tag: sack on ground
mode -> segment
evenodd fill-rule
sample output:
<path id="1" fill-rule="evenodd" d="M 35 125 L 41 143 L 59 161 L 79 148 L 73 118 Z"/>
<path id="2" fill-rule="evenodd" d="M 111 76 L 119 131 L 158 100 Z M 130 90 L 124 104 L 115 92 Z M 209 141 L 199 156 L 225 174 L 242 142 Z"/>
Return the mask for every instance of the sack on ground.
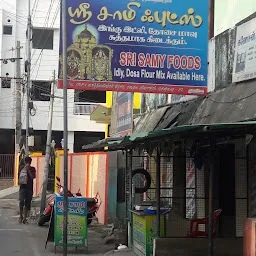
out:
<path id="1" fill-rule="evenodd" d="M 27 172 L 26 168 L 23 168 L 20 173 L 19 178 L 19 185 L 26 185 L 27 183 L 28 176 L 27 178 Z"/>

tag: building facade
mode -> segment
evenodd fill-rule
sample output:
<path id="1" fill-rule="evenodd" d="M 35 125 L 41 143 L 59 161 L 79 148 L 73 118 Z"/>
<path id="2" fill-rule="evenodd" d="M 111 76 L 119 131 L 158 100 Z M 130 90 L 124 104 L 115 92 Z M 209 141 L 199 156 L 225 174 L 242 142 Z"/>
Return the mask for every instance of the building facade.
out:
<path id="1" fill-rule="evenodd" d="M 209 41 L 208 88 L 209 94 L 205 97 L 198 97 L 194 99 L 184 97 L 179 99 L 171 97 L 169 101 L 167 97 L 159 104 L 160 95 L 143 96 L 142 109 L 145 113 L 139 121 L 135 129 L 136 133 L 168 129 L 175 127 L 199 125 L 220 125 L 239 122 L 255 122 L 256 77 L 255 66 L 255 46 L 256 38 L 254 30 L 256 23 L 256 13 L 253 13 L 218 35 Z M 232 135 L 230 131 L 225 130 L 226 136 L 216 147 L 215 161 L 216 165 L 214 169 L 216 175 L 213 183 L 214 191 L 214 209 L 223 209 L 219 223 L 219 237 L 229 237 L 238 238 L 243 236 L 244 228 L 243 224 L 246 218 L 255 217 L 255 165 L 254 160 L 255 136 L 247 132 L 246 136 Z M 185 141 L 180 147 L 183 151 L 183 166 L 179 167 L 179 161 L 173 164 L 175 158 L 175 150 L 179 146 L 172 147 L 167 144 L 167 151 L 171 158 L 162 171 L 166 171 L 168 165 L 174 165 L 173 169 L 168 170 L 168 174 L 172 174 L 169 179 L 173 185 L 176 178 L 180 191 L 187 191 L 177 195 L 185 201 L 179 204 L 181 211 L 179 215 L 184 219 L 175 220 L 176 228 L 171 227 L 174 232 L 178 231 L 182 233 L 169 235 L 175 237 L 186 236 L 187 228 L 186 223 L 187 219 L 206 217 L 208 213 L 208 206 L 200 199 L 205 199 L 208 195 L 209 185 L 207 177 L 209 168 L 206 161 L 203 168 L 195 166 L 198 164 L 197 154 L 194 148 L 200 148 L 195 141 L 194 146 L 189 146 L 190 153 L 184 151 Z M 175 176 L 173 170 L 177 169 L 180 174 L 183 169 L 183 177 Z M 207 148 L 213 148 L 209 145 L 201 147 L 201 153 Z M 191 167 L 191 154 L 195 156 Z M 177 136 L 174 141 L 183 140 Z M 173 194 L 170 199 L 175 200 Z M 186 218 L 183 218 L 185 209 Z M 240 248 L 240 256 L 242 246 Z"/>
<path id="2" fill-rule="evenodd" d="M 217 35 L 223 32 L 228 29 L 235 27 L 236 24 L 247 17 L 256 12 L 256 4 L 254 0 L 246 0 L 242 1 L 238 0 L 215 0 L 215 35 Z"/>
<path id="3" fill-rule="evenodd" d="M 31 52 L 32 56 L 31 67 L 31 78 L 32 82 L 31 97 L 34 107 L 30 117 L 30 127 L 35 138 L 35 147 L 31 150 L 36 151 L 44 151 L 46 140 L 49 106 L 49 97 L 41 94 L 50 94 L 51 86 L 55 86 L 55 95 L 62 98 L 62 90 L 58 90 L 53 81 L 54 70 L 57 78 L 59 69 L 60 9 L 60 1 L 47 0 L 43 1 L 31 0 L 32 29 Z M 16 50 L 17 41 L 20 41 L 21 49 L 21 74 L 24 82 L 21 87 L 22 115 L 22 128 L 25 129 L 26 96 L 26 85 L 25 66 L 24 64 L 27 59 L 28 46 L 26 42 L 28 7 L 28 0 L 0 0 L 0 59 L 10 59 L 16 56 Z M 90 120 L 90 114 L 97 104 L 106 104 L 107 92 L 81 91 L 69 90 L 68 93 L 68 142 L 70 152 L 80 152 L 82 145 L 104 138 L 105 126 Z M 16 88 L 16 63 L 9 60 L 6 64 L 2 60 L 0 65 L 1 75 L 0 100 L 0 143 L 1 153 L 14 153 L 14 138 L 16 122 L 16 97 L 17 93 Z M 54 102 L 53 121 L 53 138 L 56 142 L 59 148 L 62 137 L 63 127 L 63 100 L 60 98 L 55 98 Z"/>

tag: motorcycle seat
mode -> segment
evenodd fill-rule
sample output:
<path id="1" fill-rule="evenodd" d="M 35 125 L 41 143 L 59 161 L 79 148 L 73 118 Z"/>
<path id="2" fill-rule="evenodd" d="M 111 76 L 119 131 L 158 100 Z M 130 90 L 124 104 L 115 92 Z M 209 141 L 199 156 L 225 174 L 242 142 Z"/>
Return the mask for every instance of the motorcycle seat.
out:
<path id="1" fill-rule="evenodd" d="M 85 198 L 87 199 L 87 203 L 96 203 L 96 202 L 95 198 Z"/>

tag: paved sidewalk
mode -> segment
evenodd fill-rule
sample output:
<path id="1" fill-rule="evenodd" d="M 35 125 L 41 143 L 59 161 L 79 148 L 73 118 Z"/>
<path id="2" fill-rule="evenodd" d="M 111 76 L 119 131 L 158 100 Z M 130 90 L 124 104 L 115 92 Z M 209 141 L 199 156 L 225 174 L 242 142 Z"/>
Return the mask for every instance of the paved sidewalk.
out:
<path id="1" fill-rule="evenodd" d="M 44 248 L 48 230 L 48 227 L 40 227 L 33 223 L 26 225 L 18 224 L 18 217 L 17 213 L 18 205 L 18 201 L 9 199 L 0 199 L 0 227 L 1 255 L 20 256 L 52 256 L 56 255 L 59 256 L 63 254 L 61 248 L 57 248 L 57 254 L 54 254 L 54 248 L 53 243 L 49 242 L 46 251 Z M 84 255 L 97 256 L 104 256 L 108 252 L 114 249 L 114 244 L 104 245 L 99 226 L 95 225 L 97 226 L 89 228 L 88 235 L 88 251 L 78 251 L 75 255 L 80 256 Z M 74 250 L 70 248 L 70 254 L 74 254 Z"/>
<path id="2" fill-rule="evenodd" d="M 0 190 L 0 199 L 3 198 L 10 196 L 15 194 L 15 198 L 18 191 L 19 191 L 19 187 L 18 186 L 14 186 L 14 187 L 7 188 L 7 189 Z"/>
<path id="3" fill-rule="evenodd" d="M 118 250 L 113 250 L 105 254 L 104 256 L 132 256 L 133 254 L 131 249 L 125 249 L 127 250 L 122 250 L 116 251 Z"/>

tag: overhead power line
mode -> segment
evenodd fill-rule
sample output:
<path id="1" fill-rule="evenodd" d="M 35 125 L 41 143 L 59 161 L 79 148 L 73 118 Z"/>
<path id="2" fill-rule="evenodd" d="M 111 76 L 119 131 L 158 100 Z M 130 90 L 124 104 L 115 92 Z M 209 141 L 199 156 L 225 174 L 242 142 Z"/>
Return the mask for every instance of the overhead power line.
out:
<path id="1" fill-rule="evenodd" d="M 50 32 L 45 40 L 45 42 L 43 48 L 42 48 L 38 57 L 35 63 L 34 64 L 34 68 L 33 66 L 32 73 L 33 73 L 37 65 L 37 63 L 39 60 L 40 58 L 39 66 L 37 71 L 36 78 L 37 78 L 40 66 L 42 55 L 43 52 L 49 38 L 50 34 Z M 51 27 L 49 28 L 53 28 L 54 25 L 58 15 L 60 7 L 60 3 L 59 2 L 55 12 L 52 22 Z M 35 51 L 34 52 L 35 54 Z"/>
<path id="2" fill-rule="evenodd" d="M 3 0 L 0 0 L 0 2 L 1 2 L 7 5 L 13 9 L 14 10 L 16 10 L 16 6 L 12 5 L 9 3 Z M 26 18 L 24 18 L 24 13 L 22 13 L 18 11 L 16 11 L 17 14 L 16 15 L 21 17 L 25 19 L 26 21 Z M 19 14 L 21 15 L 18 15 Z"/>
<path id="3" fill-rule="evenodd" d="M 36 13 L 37 8 L 38 4 L 38 0 L 35 0 L 32 8 L 32 12 L 31 17 L 32 15 L 32 21 L 34 19 L 33 15 L 37 14 Z"/>

